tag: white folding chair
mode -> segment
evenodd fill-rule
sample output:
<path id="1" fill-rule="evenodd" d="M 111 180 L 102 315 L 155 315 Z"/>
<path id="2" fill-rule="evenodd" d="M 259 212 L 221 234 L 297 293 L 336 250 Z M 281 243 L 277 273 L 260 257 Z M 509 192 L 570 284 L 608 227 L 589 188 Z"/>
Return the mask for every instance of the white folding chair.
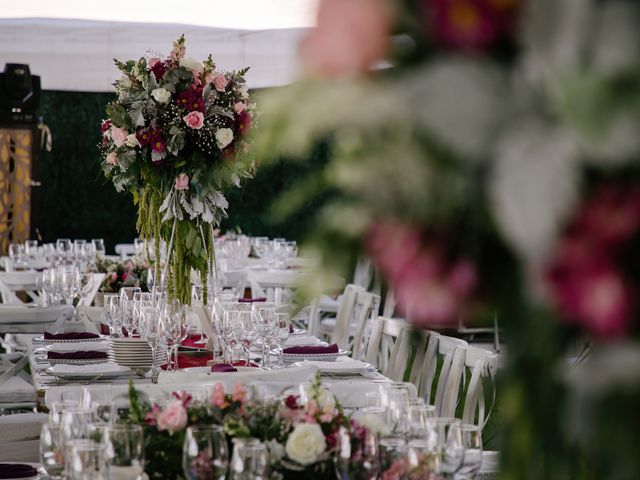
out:
<path id="1" fill-rule="evenodd" d="M 402 381 L 407 362 L 409 356 L 410 344 L 401 340 L 405 337 L 410 337 L 404 333 L 409 329 L 408 323 L 401 319 L 388 318 L 380 316 L 374 321 L 367 349 L 365 361 L 370 364 L 376 366 L 381 373 L 395 381 Z"/>
<path id="2" fill-rule="evenodd" d="M 464 347 L 465 355 L 465 367 L 471 371 L 471 375 L 468 388 L 464 399 L 462 419 L 464 423 L 475 424 L 481 429 L 485 426 L 492 412 L 496 396 L 496 390 L 495 377 L 497 372 L 498 360 L 498 356 L 485 349 L 471 346 Z M 491 400 L 488 410 L 485 404 L 485 393 L 483 383 L 487 378 L 490 382 L 491 386 Z"/>

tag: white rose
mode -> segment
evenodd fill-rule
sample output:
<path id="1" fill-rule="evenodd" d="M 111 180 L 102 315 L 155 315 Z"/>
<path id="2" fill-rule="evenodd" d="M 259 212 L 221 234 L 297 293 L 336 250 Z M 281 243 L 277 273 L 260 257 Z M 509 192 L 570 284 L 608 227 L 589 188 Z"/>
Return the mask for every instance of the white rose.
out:
<path id="1" fill-rule="evenodd" d="M 390 432 L 388 425 L 377 416 L 369 414 L 365 414 L 356 418 L 357 423 L 367 428 L 374 433 L 382 435 L 388 435 Z"/>
<path id="2" fill-rule="evenodd" d="M 316 462 L 324 452 L 326 447 L 325 437 L 320 426 L 317 424 L 302 423 L 297 425 L 287 440 L 285 448 L 288 457 L 292 460 L 304 466 L 309 465 Z"/>
<path id="3" fill-rule="evenodd" d="M 155 88 L 151 93 L 152 97 L 159 103 L 168 103 L 171 97 L 171 92 L 170 92 L 164 88 Z"/>
<path id="4" fill-rule="evenodd" d="M 328 390 L 324 388 L 321 388 L 318 393 L 316 400 L 319 408 L 323 409 L 327 408 L 327 407 L 331 409 L 335 408 L 335 398 L 333 394 Z"/>
<path id="5" fill-rule="evenodd" d="M 244 99 L 248 98 L 249 94 L 248 93 L 248 86 L 245 84 L 241 84 L 239 87 L 239 89 L 240 97 Z"/>
<path id="6" fill-rule="evenodd" d="M 134 147 L 140 146 L 135 133 L 132 133 L 127 136 L 125 143 L 128 146 L 133 148 Z"/>
<path id="7" fill-rule="evenodd" d="M 222 150 L 228 145 L 230 144 L 234 137 L 233 132 L 230 128 L 222 128 L 218 129 L 215 135 L 218 147 Z"/>
<path id="8" fill-rule="evenodd" d="M 275 440 L 270 440 L 266 443 L 269 453 L 269 457 L 271 465 L 277 465 L 285 455 L 285 451 L 284 446 Z"/>
<path id="9" fill-rule="evenodd" d="M 196 60 L 189 58 L 182 58 L 179 63 L 180 66 L 192 71 L 202 72 L 204 68 L 203 67 L 202 63 Z"/>

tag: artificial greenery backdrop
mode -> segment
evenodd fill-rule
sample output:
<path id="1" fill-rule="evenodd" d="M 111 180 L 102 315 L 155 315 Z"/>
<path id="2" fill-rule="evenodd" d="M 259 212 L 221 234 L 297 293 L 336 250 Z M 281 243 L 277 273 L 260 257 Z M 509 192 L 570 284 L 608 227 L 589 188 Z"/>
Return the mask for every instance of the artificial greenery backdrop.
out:
<path id="1" fill-rule="evenodd" d="M 32 237 L 49 243 L 59 238 L 105 238 L 108 253 L 119 243 L 131 243 L 135 237 L 135 210 L 130 196 L 116 193 L 111 183 L 106 181 L 100 170 L 100 161 L 97 145 L 100 140 L 99 129 L 106 104 L 114 98 L 114 94 L 75 92 L 43 91 L 40 111 L 45 123 L 50 127 L 53 139 L 52 152 L 43 152 L 40 162 L 34 171 L 34 179 L 42 182 L 42 186 L 33 191 L 32 210 Z M 277 236 L 298 240 L 304 238 L 319 204 L 310 204 L 286 222 L 275 222 L 269 208 L 279 194 L 293 186 L 302 178 L 319 169 L 326 159 L 326 148 L 318 148 L 310 162 L 289 162 L 259 167 L 255 178 L 247 183 L 243 188 L 228 192 L 227 196 L 230 204 L 229 217 L 223 224 L 222 229 L 238 229 L 247 234 Z"/>

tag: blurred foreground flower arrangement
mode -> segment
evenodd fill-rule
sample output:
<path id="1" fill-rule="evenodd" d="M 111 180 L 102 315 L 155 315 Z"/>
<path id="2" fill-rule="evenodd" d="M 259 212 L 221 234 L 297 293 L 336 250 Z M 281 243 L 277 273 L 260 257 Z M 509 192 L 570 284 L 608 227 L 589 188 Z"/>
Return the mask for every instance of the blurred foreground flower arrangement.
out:
<path id="1" fill-rule="evenodd" d="M 626 394 L 639 400 L 640 369 L 624 367 L 640 364 L 639 330 L 640 242 L 640 4 L 628 0 L 561 0 L 509 1 L 469 0 L 325 0 L 320 3 L 317 28 L 302 42 L 301 53 L 308 76 L 264 99 L 265 128 L 256 134 L 256 154 L 261 158 L 302 159 L 321 142 L 329 146 L 331 158 L 322 172 L 286 192 L 274 208 L 284 218 L 310 199 L 331 191 L 307 247 L 322 256 L 322 265 L 346 277 L 354 255 L 369 254 L 396 295 L 398 312 L 419 328 L 466 323 L 497 315 L 506 331 L 509 352 L 501 386 L 505 478 L 623 478 L 640 467 L 624 433 L 626 424 L 602 424 L 603 412 Z M 587 337 L 603 371 L 617 371 L 616 379 L 588 395 L 569 378 L 591 363 L 568 369 L 567 357 L 575 357 L 576 342 Z M 615 447 L 593 456 L 594 447 L 583 443 L 597 430 Z M 626 355 L 597 356 L 603 350 L 625 349 Z M 621 389 L 630 382 L 636 390 Z"/>

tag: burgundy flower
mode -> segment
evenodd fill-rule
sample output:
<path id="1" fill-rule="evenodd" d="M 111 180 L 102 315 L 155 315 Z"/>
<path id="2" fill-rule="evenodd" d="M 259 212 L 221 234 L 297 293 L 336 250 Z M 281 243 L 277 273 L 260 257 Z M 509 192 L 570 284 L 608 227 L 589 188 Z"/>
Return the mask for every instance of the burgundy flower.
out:
<path id="1" fill-rule="evenodd" d="M 167 67 L 165 63 L 161 61 L 156 61 L 158 62 L 154 62 L 150 69 L 154 74 L 156 79 L 156 80 L 160 81 L 166 72 L 167 71 Z"/>
<path id="2" fill-rule="evenodd" d="M 109 119 L 107 119 L 103 121 L 100 128 L 101 133 L 104 134 L 108 131 L 111 126 L 111 120 Z"/>
<path id="3" fill-rule="evenodd" d="M 298 403 L 299 397 L 298 395 L 297 395 L 288 395 L 285 399 L 284 403 L 287 408 L 292 409 L 299 409 L 303 407 Z"/>
<path id="4" fill-rule="evenodd" d="M 205 103 L 202 95 L 203 91 L 201 87 L 194 83 L 189 88 L 178 94 L 176 101 L 177 105 L 188 112 L 197 111 L 205 113 Z"/>
<path id="5" fill-rule="evenodd" d="M 427 30 L 437 42 L 449 47 L 474 50 L 486 48 L 492 46 L 499 38 L 512 29 L 519 4 L 519 0 L 423 0 L 423 6 Z"/>
<path id="6" fill-rule="evenodd" d="M 239 114 L 235 114 L 235 118 L 237 127 L 237 131 L 240 136 L 246 134 L 250 131 L 252 124 L 252 117 L 250 113 L 243 109 Z"/>

